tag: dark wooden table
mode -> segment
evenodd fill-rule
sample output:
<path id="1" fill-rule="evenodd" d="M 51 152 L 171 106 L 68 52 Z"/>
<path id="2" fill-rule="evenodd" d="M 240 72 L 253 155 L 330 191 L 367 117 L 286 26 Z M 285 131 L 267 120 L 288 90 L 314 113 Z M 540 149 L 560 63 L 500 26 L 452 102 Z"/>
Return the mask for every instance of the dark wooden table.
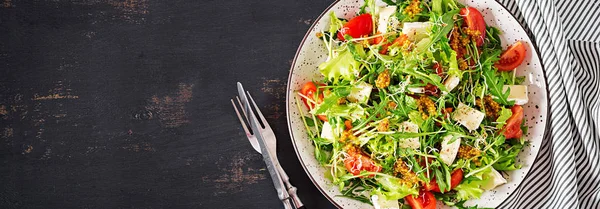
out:
<path id="1" fill-rule="evenodd" d="M 253 94 L 274 128 L 278 139 L 279 159 L 299 191 L 300 196 L 309 208 L 333 208 L 311 182 L 299 163 L 289 137 L 284 106 L 286 85 L 290 65 L 301 39 L 314 20 L 332 1 L 224 1 L 168 0 L 0 0 L 0 208 L 282 208 L 260 155 L 255 152 L 247 141 L 229 101 L 236 94 L 235 81 L 242 81 Z"/>

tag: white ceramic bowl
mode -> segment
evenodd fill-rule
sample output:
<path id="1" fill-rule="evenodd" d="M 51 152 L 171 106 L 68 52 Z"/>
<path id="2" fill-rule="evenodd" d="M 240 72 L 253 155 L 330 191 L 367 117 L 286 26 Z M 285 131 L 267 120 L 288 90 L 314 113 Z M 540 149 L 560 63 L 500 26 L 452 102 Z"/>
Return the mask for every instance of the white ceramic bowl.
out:
<path id="1" fill-rule="evenodd" d="M 502 203 L 519 185 L 523 181 L 535 160 L 541 144 L 549 114 L 545 74 L 536 49 L 532 42 L 516 19 L 501 5 L 494 0 L 482 1 L 470 1 L 458 0 L 464 4 L 476 8 L 481 11 L 487 24 L 498 27 L 503 33 L 501 36 L 502 42 L 506 47 L 518 40 L 524 40 L 528 45 L 527 55 L 524 62 L 517 70 L 517 74 L 526 76 L 525 84 L 529 87 L 529 102 L 523 107 L 529 130 L 525 138 L 532 143 L 522 151 L 518 158 L 518 163 L 524 165 L 521 169 L 507 173 L 508 183 L 498 187 L 491 191 L 485 192 L 480 199 L 468 201 L 467 205 L 476 204 L 482 207 L 495 207 Z M 329 12 L 334 10 L 337 16 L 349 19 L 355 16 L 359 8 L 363 4 L 363 0 L 340 0 L 335 2 L 324 11 L 317 19 L 306 34 L 298 49 L 293 62 L 288 80 L 286 105 L 288 124 L 292 141 L 299 159 L 309 177 L 322 193 L 338 208 L 373 208 L 368 204 L 338 196 L 341 192 L 323 175 L 329 170 L 319 165 L 314 156 L 314 147 L 308 138 L 294 98 L 296 92 L 305 82 L 313 80 L 321 80 L 321 76 L 318 70 L 318 65 L 326 60 L 327 54 L 322 43 L 314 34 L 319 31 L 326 31 L 329 23 Z M 382 6 L 386 4 L 377 2 Z"/>

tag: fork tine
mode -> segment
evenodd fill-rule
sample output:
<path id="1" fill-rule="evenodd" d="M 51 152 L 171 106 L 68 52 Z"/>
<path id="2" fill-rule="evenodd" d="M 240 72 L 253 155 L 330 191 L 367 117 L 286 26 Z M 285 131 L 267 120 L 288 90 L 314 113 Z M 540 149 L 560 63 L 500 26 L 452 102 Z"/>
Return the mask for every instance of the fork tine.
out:
<path id="1" fill-rule="evenodd" d="M 241 108 L 246 120 L 248 123 L 249 125 L 250 123 L 249 118 L 243 105 L 239 97 L 237 95 L 236 97 L 237 101 L 239 105 Z"/>
<path id="2" fill-rule="evenodd" d="M 246 123 L 240 114 L 240 112 L 238 110 L 237 106 L 235 104 L 233 99 L 231 99 L 231 102 L 237 115 L 240 122 L 245 132 L 249 137 L 251 134 L 248 129 L 246 125 Z M 239 103 L 239 99 L 238 97 L 238 101 Z M 237 96 L 236 97 L 237 99 Z"/>
<path id="3" fill-rule="evenodd" d="M 259 116 L 261 120 L 261 121 L 266 129 L 270 129 L 270 126 L 260 110 L 253 99 L 250 93 L 247 90 L 248 97 L 249 97 L 253 107 L 255 109 Z"/>

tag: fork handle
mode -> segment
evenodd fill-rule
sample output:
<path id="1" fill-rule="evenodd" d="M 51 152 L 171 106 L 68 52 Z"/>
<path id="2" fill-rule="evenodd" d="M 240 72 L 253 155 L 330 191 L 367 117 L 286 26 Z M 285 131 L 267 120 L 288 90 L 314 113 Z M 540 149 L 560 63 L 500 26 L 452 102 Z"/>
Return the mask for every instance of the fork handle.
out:
<path id="1" fill-rule="evenodd" d="M 294 206 L 298 209 L 305 209 L 304 205 L 303 204 L 297 195 L 297 188 L 294 186 L 290 184 L 289 183 L 289 187 L 287 190 L 289 195 L 291 199 L 294 204 Z"/>
<path id="2" fill-rule="evenodd" d="M 284 199 L 286 200 L 282 200 L 284 205 L 284 209 L 293 209 L 293 208 L 289 201 L 287 200 L 289 199 Z"/>

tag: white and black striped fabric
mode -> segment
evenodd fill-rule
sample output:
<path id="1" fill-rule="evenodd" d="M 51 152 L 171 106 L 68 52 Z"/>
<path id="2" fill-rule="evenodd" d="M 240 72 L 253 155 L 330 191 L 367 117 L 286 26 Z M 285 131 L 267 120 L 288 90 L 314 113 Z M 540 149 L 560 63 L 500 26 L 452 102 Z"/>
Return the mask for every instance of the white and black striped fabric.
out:
<path id="1" fill-rule="evenodd" d="M 600 1 L 596 0 L 496 0 L 509 10 L 525 28 L 527 32 L 536 43 L 545 68 L 548 81 L 551 113 L 548 130 L 539 153 L 538 158 L 530 171 L 528 176 L 514 193 L 497 208 L 552 208 L 569 209 L 573 208 L 592 209 L 600 209 L 600 98 Z"/>

